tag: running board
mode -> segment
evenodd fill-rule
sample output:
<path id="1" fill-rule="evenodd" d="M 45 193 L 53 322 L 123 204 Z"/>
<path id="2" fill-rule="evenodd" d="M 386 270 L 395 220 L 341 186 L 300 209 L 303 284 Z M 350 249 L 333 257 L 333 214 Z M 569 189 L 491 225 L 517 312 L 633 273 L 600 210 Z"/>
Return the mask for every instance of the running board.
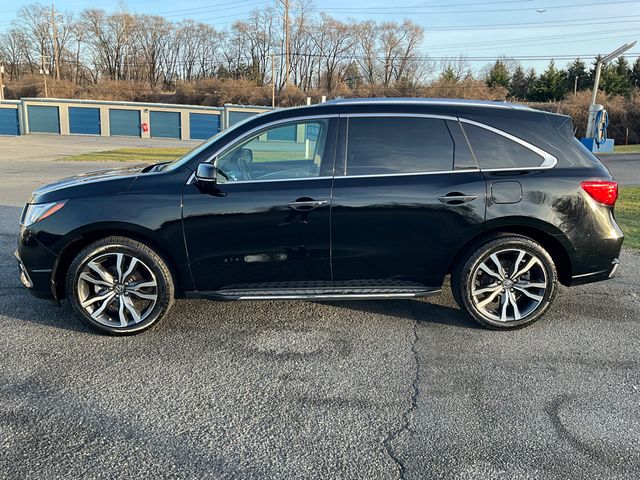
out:
<path id="1" fill-rule="evenodd" d="M 292 289 L 280 290 L 228 289 L 206 292 L 196 291 L 185 294 L 189 298 L 207 298 L 219 300 L 344 300 L 402 299 L 408 299 L 436 295 L 441 293 L 441 289 L 425 289 L 391 288 L 387 289 L 381 288 L 369 288 L 365 289 Z"/>

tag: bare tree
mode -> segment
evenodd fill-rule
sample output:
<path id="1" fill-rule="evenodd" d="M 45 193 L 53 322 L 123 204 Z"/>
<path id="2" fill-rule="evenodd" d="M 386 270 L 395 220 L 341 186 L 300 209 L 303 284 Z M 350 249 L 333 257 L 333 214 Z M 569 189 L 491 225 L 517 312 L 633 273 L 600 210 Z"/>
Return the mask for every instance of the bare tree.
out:
<path id="1" fill-rule="evenodd" d="M 326 89 L 330 94 L 333 91 L 341 77 L 341 74 L 352 61 L 354 54 L 353 48 L 357 40 L 352 33 L 353 26 L 341 22 L 321 12 L 321 20 L 315 35 L 312 36 L 316 45 L 324 70 L 319 73 L 319 84 L 323 82 Z"/>
<path id="2" fill-rule="evenodd" d="M 27 69 L 31 70 L 32 74 L 35 67 L 30 60 L 29 51 L 30 53 L 29 41 L 23 32 L 15 28 L 13 28 L 8 31 L 0 35 L 0 63 L 6 64 L 7 70 L 7 74 L 12 78 L 17 78 Z"/>
<path id="3" fill-rule="evenodd" d="M 175 27 L 163 17 L 159 16 L 142 15 L 134 17 L 135 26 L 133 30 L 137 52 L 141 61 L 135 64 L 145 71 L 142 76 L 152 87 L 156 87 L 162 75 L 161 68 L 161 61 L 170 42 Z"/>
<path id="4" fill-rule="evenodd" d="M 92 52 L 92 60 L 98 74 L 113 80 L 123 79 L 127 68 L 132 67 L 129 50 L 134 38 L 135 22 L 134 17 L 128 13 L 122 12 L 109 15 L 103 10 L 97 9 L 88 9 L 83 12 L 81 19 L 87 33 L 88 44 Z"/>

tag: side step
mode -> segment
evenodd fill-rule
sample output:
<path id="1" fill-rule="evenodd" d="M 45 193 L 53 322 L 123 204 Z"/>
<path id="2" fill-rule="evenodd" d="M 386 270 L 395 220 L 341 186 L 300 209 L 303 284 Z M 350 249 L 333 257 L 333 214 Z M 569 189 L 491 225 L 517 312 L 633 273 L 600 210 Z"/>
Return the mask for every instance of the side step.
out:
<path id="1" fill-rule="evenodd" d="M 436 295 L 441 293 L 441 289 L 413 288 L 399 288 L 395 287 L 385 288 L 378 287 L 374 288 L 325 288 L 273 289 L 226 289 L 208 292 L 189 292 L 186 297 L 195 298 L 209 298 L 219 300 L 358 300 L 381 299 L 406 299 Z"/>

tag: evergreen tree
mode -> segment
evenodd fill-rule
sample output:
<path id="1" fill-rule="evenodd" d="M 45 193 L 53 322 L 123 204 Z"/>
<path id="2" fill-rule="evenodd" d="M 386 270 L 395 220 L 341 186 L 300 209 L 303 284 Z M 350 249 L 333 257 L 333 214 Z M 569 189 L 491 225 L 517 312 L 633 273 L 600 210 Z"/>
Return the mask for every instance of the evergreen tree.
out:
<path id="1" fill-rule="evenodd" d="M 499 87 L 509 88 L 510 78 L 509 71 L 505 63 L 501 60 L 497 60 L 490 70 L 487 76 L 486 81 L 487 85 L 492 88 Z"/>
<path id="2" fill-rule="evenodd" d="M 572 63 L 568 66 L 567 73 L 567 79 L 568 87 L 570 90 L 575 88 L 577 84 L 577 90 L 580 91 L 586 88 L 588 88 L 589 84 L 590 76 L 587 70 L 586 65 L 582 60 L 578 58 Z"/>
<path id="3" fill-rule="evenodd" d="M 622 55 L 612 64 L 604 66 L 602 70 L 601 87 L 608 95 L 617 95 L 629 97 L 631 93 L 631 71 L 627 61 Z"/>
<path id="4" fill-rule="evenodd" d="M 354 89 L 355 88 L 363 83 L 362 78 L 360 74 L 360 69 L 356 61 L 352 61 L 345 70 L 344 77 L 345 82 L 350 89 Z"/>
<path id="5" fill-rule="evenodd" d="M 526 98 L 528 91 L 529 86 L 526 73 L 520 64 L 515 69 L 513 74 L 511 77 L 509 85 L 509 93 L 512 97 L 523 100 Z"/>
<path id="6" fill-rule="evenodd" d="M 459 76 L 456 72 L 452 66 L 448 65 L 441 72 L 438 80 L 442 82 L 452 83 L 456 83 L 460 80 Z"/>
<path id="7" fill-rule="evenodd" d="M 530 91 L 530 98 L 535 101 L 553 101 L 563 99 L 566 93 L 566 72 L 557 69 L 553 60 L 551 60 L 547 68 L 534 83 Z"/>
<path id="8" fill-rule="evenodd" d="M 636 87 L 636 88 L 640 87 L 640 57 L 638 57 L 634 63 L 631 72 L 631 80 L 632 86 Z"/>
<path id="9" fill-rule="evenodd" d="M 537 74 L 534 68 L 530 68 L 527 73 L 526 78 L 526 94 L 525 99 L 530 99 L 531 94 L 531 90 L 534 84 L 537 80 Z"/>

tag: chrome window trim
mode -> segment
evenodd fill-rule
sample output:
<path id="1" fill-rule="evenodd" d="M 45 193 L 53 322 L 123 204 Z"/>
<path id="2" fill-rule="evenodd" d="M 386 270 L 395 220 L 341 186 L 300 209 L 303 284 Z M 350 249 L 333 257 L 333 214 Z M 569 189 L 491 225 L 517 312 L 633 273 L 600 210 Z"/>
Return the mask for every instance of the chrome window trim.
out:
<path id="1" fill-rule="evenodd" d="M 539 166 L 533 167 L 515 167 L 493 168 L 486 169 L 480 168 L 480 172 L 494 172 L 532 170 L 545 170 L 550 169 L 556 166 L 558 162 L 557 158 L 544 150 L 520 138 L 501 130 L 483 123 L 460 117 L 458 117 L 459 122 L 476 126 L 490 131 L 496 134 L 504 137 L 530 150 L 540 156 L 543 160 Z M 473 153 L 473 145 L 470 145 L 472 151 Z"/>
<path id="2" fill-rule="evenodd" d="M 480 172 L 480 169 L 460 169 L 456 170 L 443 170 L 439 171 L 419 172 L 406 172 L 402 173 L 380 174 L 349 175 L 336 176 L 332 178 L 339 179 L 366 178 L 387 177 L 417 176 L 434 175 L 450 174 L 465 173 L 469 173 Z"/>
<path id="3" fill-rule="evenodd" d="M 210 163 L 220 155 L 233 148 L 246 139 L 246 138 L 259 131 L 282 123 L 290 123 L 305 120 L 314 120 L 335 118 L 339 117 L 339 114 L 318 114 L 316 115 L 308 115 L 276 120 L 263 124 L 252 129 L 234 140 L 232 144 L 223 147 L 217 150 L 201 163 Z M 247 183 L 258 183 L 280 181 L 298 180 L 303 180 L 325 178 L 332 178 L 330 177 L 304 177 L 306 178 L 286 179 L 250 180 L 227 182 L 224 184 Z M 195 177 L 195 170 L 190 176 L 185 185 L 191 185 Z"/>

